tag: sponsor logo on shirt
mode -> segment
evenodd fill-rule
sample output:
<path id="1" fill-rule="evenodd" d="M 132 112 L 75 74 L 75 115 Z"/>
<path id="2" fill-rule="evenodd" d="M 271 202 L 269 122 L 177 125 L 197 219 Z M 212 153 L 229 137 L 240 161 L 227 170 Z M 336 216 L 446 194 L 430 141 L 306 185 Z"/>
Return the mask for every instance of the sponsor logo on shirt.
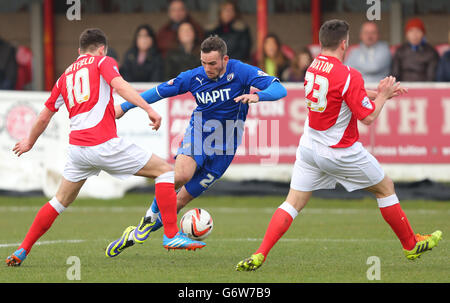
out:
<path id="1" fill-rule="evenodd" d="M 231 88 L 225 88 L 227 89 L 214 90 L 210 92 L 206 91 L 207 92 L 197 92 L 196 95 L 197 101 L 204 104 L 209 103 L 214 103 L 218 101 L 225 101 L 230 99 L 230 94 Z"/>
<path id="2" fill-rule="evenodd" d="M 201 86 L 202 84 L 203 79 L 201 79 L 198 77 L 196 77 L 195 80 L 197 80 L 200 84 Z"/>

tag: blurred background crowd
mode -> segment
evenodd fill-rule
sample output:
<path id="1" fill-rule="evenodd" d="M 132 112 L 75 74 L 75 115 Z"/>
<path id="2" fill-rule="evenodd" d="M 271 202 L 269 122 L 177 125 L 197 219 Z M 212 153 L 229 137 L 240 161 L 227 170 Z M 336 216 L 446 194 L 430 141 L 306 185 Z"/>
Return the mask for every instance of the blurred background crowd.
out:
<path id="1" fill-rule="evenodd" d="M 82 23 L 86 13 L 91 19 L 80 27 L 66 33 L 70 37 L 61 37 L 60 41 L 71 40 L 76 43 L 81 29 L 90 26 L 100 27 L 110 36 L 114 32 L 120 32 L 120 38 L 111 39 L 108 54 L 118 61 L 122 77 L 131 82 L 160 82 L 176 77 L 180 72 L 199 66 L 199 49 L 201 41 L 209 35 L 218 35 L 226 41 L 230 58 L 238 59 L 261 68 L 267 73 L 287 82 L 303 82 L 306 69 L 318 53 L 318 45 L 302 35 L 303 31 L 297 24 L 272 26 L 263 41 L 261 56 L 257 56 L 255 48 L 254 19 L 244 17 L 256 14 L 256 1 L 206 1 L 186 1 L 180 0 L 164 1 L 112 1 L 82 1 L 82 21 L 72 21 L 69 25 Z M 360 19 L 351 23 L 353 33 L 344 63 L 359 70 L 367 82 L 376 82 L 390 74 L 396 76 L 399 81 L 410 82 L 450 81 L 450 36 L 448 16 L 450 6 L 447 1 L 432 0 L 424 1 L 418 6 L 419 1 L 405 0 L 403 4 L 404 21 L 402 25 L 403 42 L 394 44 L 382 38 L 382 29 L 386 30 L 383 19 L 389 9 L 383 6 L 382 21 L 368 21 L 363 11 Z M 8 29 L 0 28 L 0 90 L 32 89 L 32 53 L 29 42 L 6 38 Z M 269 23 L 273 22 L 270 15 L 282 11 L 291 19 L 298 12 L 309 10 L 309 0 L 285 1 L 269 0 Z M 448 36 L 435 38 L 433 44 L 428 40 L 429 29 L 420 14 L 434 13 L 438 10 L 448 18 L 439 33 L 446 32 Z M 325 12 L 342 12 L 338 17 L 345 19 L 345 14 L 355 8 L 365 9 L 360 3 L 364 1 L 342 0 L 321 0 L 321 9 Z M 56 77 L 77 57 L 73 50 L 63 45 L 55 53 Z M 122 15 L 144 12 L 158 12 L 158 22 L 139 14 L 140 25 L 132 26 L 114 19 L 118 12 Z M 19 15 L 28 8 L 30 1 L 22 0 L 3 6 L 3 15 L 8 14 L 8 8 Z M 65 14 L 68 6 L 64 1 L 54 1 L 55 13 Z M 205 12 L 197 16 L 209 16 L 205 21 L 194 17 L 193 10 Z M 95 14 L 101 14 L 102 18 L 94 19 Z M 299 43 L 292 43 L 293 39 L 303 41 Z M 124 48 L 116 45 L 129 44 Z M 70 55 L 62 55 L 63 50 Z M 412 9 L 407 3 L 413 3 Z M 429 2 L 427 7 L 422 3 Z M 242 10 L 247 13 L 243 17 Z M 96 26 L 92 20 L 98 21 Z"/>

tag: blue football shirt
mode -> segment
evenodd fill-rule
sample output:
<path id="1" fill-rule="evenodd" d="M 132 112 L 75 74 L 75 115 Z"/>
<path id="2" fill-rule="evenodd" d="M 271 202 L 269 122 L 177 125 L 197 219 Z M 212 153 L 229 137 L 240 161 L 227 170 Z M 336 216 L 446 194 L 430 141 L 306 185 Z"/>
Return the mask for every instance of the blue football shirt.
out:
<path id="1" fill-rule="evenodd" d="M 237 128 L 233 134 L 226 134 L 227 125 L 227 121 L 245 121 L 248 111 L 249 105 L 239 102 L 235 103 L 234 98 L 250 92 L 250 88 L 254 87 L 260 90 L 264 90 L 274 81 L 279 81 L 276 77 L 270 76 L 258 68 L 242 62 L 238 60 L 230 59 L 227 65 L 225 73 L 218 79 L 209 79 L 206 74 L 202 66 L 181 73 L 175 78 L 161 84 L 156 87 L 157 92 L 161 98 L 166 98 L 190 92 L 196 101 L 197 105 L 191 117 L 190 124 L 185 135 L 195 137 L 193 133 L 202 134 L 202 141 L 210 135 L 217 127 L 213 127 L 205 128 L 205 125 L 216 125 L 220 123 L 224 131 L 223 142 L 227 142 L 235 146 L 227 146 L 235 151 L 240 142 L 240 137 L 243 131 L 243 124 L 235 124 Z M 227 145 L 217 140 L 213 145 L 214 149 L 226 150 Z M 194 120 L 202 122 L 194 124 Z"/>
<path id="2" fill-rule="evenodd" d="M 226 70 L 223 76 L 215 80 L 209 79 L 206 74 L 202 66 L 181 73 L 175 78 L 157 86 L 157 91 L 161 98 L 165 98 L 186 93 L 191 92 L 198 106 L 193 112 L 201 112 L 204 119 L 213 119 L 222 121 L 227 120 L 245 120 L 248 110 L 248 104 L 244 104 L 240 102 L 236 103 L 233 99 L 241 95 L 249 93 L 251 86 L 261 90 L 265 89 L 274 81 L 278 81 L 277 78 L 268 75 L 258 68 L 244 63 L 238 60 L 230 59 L 227 65 Z"/>

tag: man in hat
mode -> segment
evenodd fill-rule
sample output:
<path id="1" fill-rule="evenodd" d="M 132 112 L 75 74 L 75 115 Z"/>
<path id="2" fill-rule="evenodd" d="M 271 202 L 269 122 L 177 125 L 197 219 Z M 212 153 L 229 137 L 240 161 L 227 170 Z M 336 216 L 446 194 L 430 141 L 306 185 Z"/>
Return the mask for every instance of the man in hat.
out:
<path id="1" fill-rule="evenodd" d="M 407 41 L 399 47 L 394 56 L 392 67 L 392 74 L 398 81 L 434 81 L 439 58 L 437 51 L 428 43 L 426 41 L 424 37 L 426 32 L 424 24 L 420 18 L 413 18 L 408 21 L 405 27 L 405 36 Z"/>

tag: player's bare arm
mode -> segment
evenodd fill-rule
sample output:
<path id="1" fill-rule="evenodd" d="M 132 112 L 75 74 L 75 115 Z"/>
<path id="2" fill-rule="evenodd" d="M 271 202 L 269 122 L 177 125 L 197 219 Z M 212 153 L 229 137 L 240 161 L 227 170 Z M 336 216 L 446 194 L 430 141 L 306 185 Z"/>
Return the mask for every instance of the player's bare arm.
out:
<path id="1" fill-rule="evenodd" d="M 37 140 L 47 127 L 53 116 L 54 112 L 50 111 L 46 106 L 39 115 L 32 128 L 28 137 L 23 139 L 15 144 L 13 151 L 18 157 L 22 154 L 31 150 Z"/>
<path id="2" fill-rule="evenodd" d="M 137 92 L 130 84 L 121 77 L 116 77 L 111 81 L 111 85 L 121 97 L 133 104 L 141 108 L 146 111 L 151 121 L 150 126 L 153 126 L 153 130 L 158 130 L 161 124 L 161 116 L 155 111 L 152 108 Z M 115 108 L 116 114 L 116 118 L 118 118 L 118 108 L 119 106 L 123 116 L 123 111 L 120 107 L 120 105 L 116 105 Z"/>
<path id="3" fill-rule="evenodd" d="M 367 125 L 371 124 L 375 121 L 382 109 L 386 101 L 391 98 L 395 96 L 396 92 L 400 87 L 400 82 L 396 82 L 396 78 L 391 76 L 380 81 L 378 88 L 377 96 L 374 102 L 376 106 L 374 111 L 368 116 L 361 120 L 361 122 Z"/>

